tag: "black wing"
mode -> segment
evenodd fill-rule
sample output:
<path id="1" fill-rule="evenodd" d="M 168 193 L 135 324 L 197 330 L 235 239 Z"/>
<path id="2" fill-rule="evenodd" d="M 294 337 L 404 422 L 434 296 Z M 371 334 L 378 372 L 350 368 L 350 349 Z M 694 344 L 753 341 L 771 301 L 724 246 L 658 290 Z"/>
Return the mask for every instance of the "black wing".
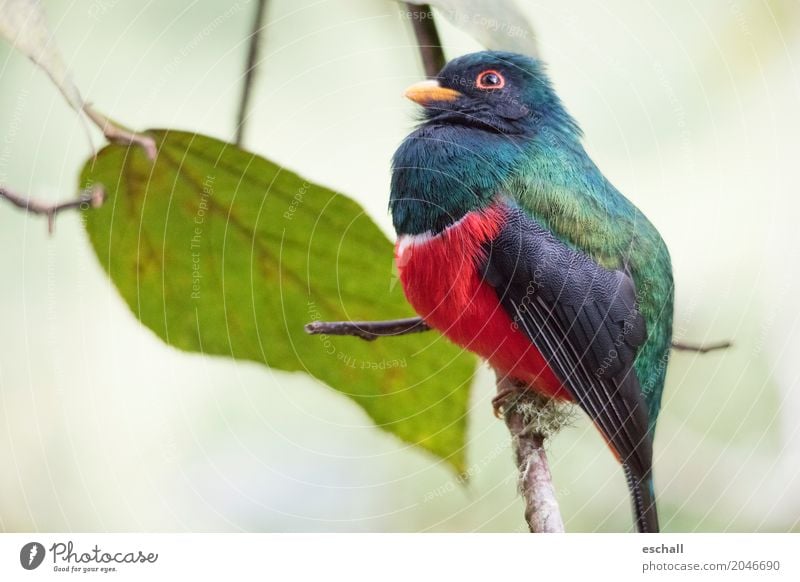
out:
<path id="1" fill-rule="evenodd" d="M 646 324 L 637 308 L 634 282 L 626 272 L 606 269 L 596 263 L 593 259 L 558 240 L 545 228 L 517 208 L 513 208 L 499 235 L 486 246 L 485 280 L 495 288 L 501 303 L 514 322 L 531 340 L 574 399 L 589 416 L 618 455 L 624 467 L 633 496 L 639 530 L 658 531 L 651 481 L 652 447 L 647 408 L 633 364 L 638 350 L 646 338 Z"/>

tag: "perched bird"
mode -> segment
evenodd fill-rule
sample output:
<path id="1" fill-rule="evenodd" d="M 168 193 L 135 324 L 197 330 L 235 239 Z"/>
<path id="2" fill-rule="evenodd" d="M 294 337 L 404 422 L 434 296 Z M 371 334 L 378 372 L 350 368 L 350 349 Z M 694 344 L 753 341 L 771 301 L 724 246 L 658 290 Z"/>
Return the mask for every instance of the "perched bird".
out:
<path id="1" fill-rule="evenodd" d="M 526 389 L 549 397 L 574 401 L 588 414 L 623 467 L 631 493 L 637 529 L 642 532 L 659 531 L 652 476 L 652 442 L 664 384 L 672 334 L 673 286 L 670 258 L 665 243 L 649 220 L 605 178 L 581 145 L 582 131 L 558 98 L 540 61 L 519 54 L 489 51 L 467 55 L 449 62 L 435 79 L 410 86 L 405 96 L 423 106 L 422 122 L 402 143 L 393 158 L 390 210 L 398 238 L 394 254 L 406 297 L 426 323 L 442 332 L 447 338 L 486 359 L 496 371 Z"/>

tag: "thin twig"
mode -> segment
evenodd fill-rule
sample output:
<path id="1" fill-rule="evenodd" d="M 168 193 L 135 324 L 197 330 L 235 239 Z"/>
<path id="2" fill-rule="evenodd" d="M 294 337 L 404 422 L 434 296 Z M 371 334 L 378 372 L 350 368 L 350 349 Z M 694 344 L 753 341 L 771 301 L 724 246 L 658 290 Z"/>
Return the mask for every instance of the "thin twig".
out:
<path id="1" fill-rule="evenodd" d="M 157 147 L 154 139 L 147 135 L 134 132 L 124 128 L 116 124 L 107 117 L 94 109 L 90 104 L 84 104 L 83 109 L 87 116 L 103 133 L 106 138 L 109 142 L 127 145 L 136 144 L 143 148 L 147 156 L 151 160 L 155 160 L 157 153 Z"/>
<path id="2" fill-rule="evenodd" d="M 91 188 L 83 192 L 78 198 L 54 204 L 46 204 L 17 194 L 4 187 L 0 187 L 0 198 L 4 198 L 16 206 L 32 214 L 45 215 L 48 221 L 48 231 L 51 235 L 54 230 L 54 223 L 56 215 L 65 210 L 95 208 L 101 206 L 105 198 L 105 189 L 100 185 L 96 185 Z"/>
<path id="3" fill-rule="evenodd" d="M 305 332 L 312 335 L 346 335 L 358 337 L 369 342 L 382 337 L 396 336 L 427 331 L 431 329 L 421 318 L 417 317 L 412 318 L 378 321 L 367 321 L 353 322 L 349 321 L 331 322 L 324 322 L 316 321 L 305 325 Z"/>
<path id="4" fill-rule="evenodd" d="M 244 74 L 244 81 L 240 98 L 236 122 L 235 145 L 241 146 L 243 139 L 256 68 L 257 68 L 260 45 L 263 28 L 262 24 L 266 10 L 267 0 L 258 0 L 254 17 L 251 33 L 249 39 L 249 45 L 248 52 Z"/>
<path id="5" fill-rule="evenodd" d="M 691 344 L 675 341 L 672 342 L 672 349 L 680 351 L 689 351 L 704 354 L 713 351 L 725 349 L 732 347 L 732 342 L 727 340 L 718 342 L 706 344 Z"/>
<path id="6" fill-rule="evenodd" d="M 431 329 L 419 316 L 405 319 L 352 322 L 348 321 L 328 322 L 313 322 L 306 325 L 305 329 L 308 334 L 323 334 L 341 336 L 353 336 L 370 341 L 387 336 L 394 336 L 427 331 Z M 724 341 L 708 344 L 691 344 L 677 341 L 672 343 L 672 348 L 679 351 L 692 351 L 702 354 L 731 347 L 732 341 Z"/>
<path id="7" fill-rule="evenodd" d="M 408 15 L 411 20 L 426 76 L 430 78 L 435 78 L 444 66 L 446 61 L 441 42 L 431 9 L 428 4 L 415 4 L 408 1 L 406 4 Z"/>

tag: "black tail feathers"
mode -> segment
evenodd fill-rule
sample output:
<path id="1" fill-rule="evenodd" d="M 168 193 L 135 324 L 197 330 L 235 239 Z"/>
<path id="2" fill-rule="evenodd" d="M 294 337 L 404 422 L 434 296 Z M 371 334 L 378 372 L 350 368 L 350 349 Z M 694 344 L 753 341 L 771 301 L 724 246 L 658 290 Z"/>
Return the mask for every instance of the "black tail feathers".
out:
<path id="1" fill-rule="evenodd" d="M 637 530 L 640 533 L 659 533 L 659 527 L 652 475 L 649 473 L 641 477 L 634 475 L 628 465 L 623 465 L 633 504 L 633 508 Z"/>

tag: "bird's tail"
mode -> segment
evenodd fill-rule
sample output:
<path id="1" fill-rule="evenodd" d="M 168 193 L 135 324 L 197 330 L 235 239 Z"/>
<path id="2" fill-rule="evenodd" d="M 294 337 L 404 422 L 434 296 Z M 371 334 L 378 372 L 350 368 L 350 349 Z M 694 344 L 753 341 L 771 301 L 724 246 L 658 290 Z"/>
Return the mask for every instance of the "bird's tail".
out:
<path id="1" fill-rule="evenodd" d="M 628 465 L 623 465 L 625 474 L 633 504 L 636 525 L 638 533 L 659 533 L 659 528 L 657 510 L 655 500 L 654 488 L 652 476 L 650 473 L 642 477 L 638 477 L 633 473 Z"/>

